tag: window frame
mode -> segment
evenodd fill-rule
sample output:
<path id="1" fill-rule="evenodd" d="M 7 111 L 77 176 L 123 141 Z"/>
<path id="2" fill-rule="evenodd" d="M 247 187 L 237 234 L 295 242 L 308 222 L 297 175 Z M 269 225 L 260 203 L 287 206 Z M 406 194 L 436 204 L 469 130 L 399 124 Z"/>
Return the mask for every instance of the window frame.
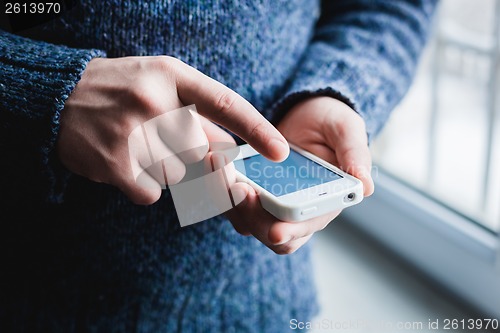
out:
<path id="1" fill-rule="evenodd" d="M 345 210 L 342 214 L 347 221 L 372 237 L 401 258 L 409 263 L 425 276 L 442 288 L 468 304 L 478 312 L 491 318 L 500 318 L 500 233 L 496 233 L 485 228 L 420 192 L 379 168 L 375 178 L 376 188 L 375 193 L 360 204 Z"/>

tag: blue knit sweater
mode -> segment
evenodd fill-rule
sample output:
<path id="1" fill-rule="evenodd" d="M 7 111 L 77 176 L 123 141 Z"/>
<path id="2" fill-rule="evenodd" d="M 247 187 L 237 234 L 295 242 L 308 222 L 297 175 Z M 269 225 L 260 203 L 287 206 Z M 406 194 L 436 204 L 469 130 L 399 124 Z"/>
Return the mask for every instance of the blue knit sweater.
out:
<path id="1" fill-rule="evenodd" d="M 169 192 L 165 191 L 158 203 L 147 207 L 134 205 L 117 189 L 72 174 L 61 166 L 53 150 L 58 136 L 60 111 L 92 57 L 120 57 L 130 55 L 169 55 L 177 57 L 238 92 L 275 123 L 294 103 L 314 95 L 333 96 L 349 104 L 365 119 L 369 136 L 375 135 L 408 88 L 427 34 L 436 0 L 227 0 L 152 0 L 83 0 L 62 16 L 29 31 L 10 31 L 5 21 L 0 32 L 0 146 L 1 235 L 0 332 L 288 332 L 290 319 L 310 320 L 317 310 L 308 245 L 286 257 L 277 256 L 253 238 L 239 236 L 222 217 L 184 228 L 179 227 Z"/>

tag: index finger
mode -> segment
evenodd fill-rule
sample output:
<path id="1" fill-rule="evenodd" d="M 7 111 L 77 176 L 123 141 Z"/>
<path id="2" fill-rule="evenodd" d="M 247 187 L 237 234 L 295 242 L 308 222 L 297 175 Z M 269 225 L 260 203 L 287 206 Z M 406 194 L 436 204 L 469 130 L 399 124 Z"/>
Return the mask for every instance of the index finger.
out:
<path id="1" fill-rule="evenodd" d="M 240 137 L 248 143 L 263 155 L 268 158 L 275 161 L 282 161 L 288 156 L 289 148 L 287 141 L 277 129 L 254 108 L 251 104 L 238 94 L 229 88 L 217 81 L 205 75 L 192 67 L 185 65 L 181 69 L 179 75 L 181 76 L 177 82 L 178 95 L 182 103 L 186 105 L 195 104 L 200 114 L 226 128 Z"/>

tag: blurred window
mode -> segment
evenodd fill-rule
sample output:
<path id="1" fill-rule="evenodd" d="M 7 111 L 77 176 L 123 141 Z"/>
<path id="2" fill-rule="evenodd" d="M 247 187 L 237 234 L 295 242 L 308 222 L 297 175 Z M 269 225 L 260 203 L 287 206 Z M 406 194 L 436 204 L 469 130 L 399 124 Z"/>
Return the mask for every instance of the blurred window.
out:
<path id="1" fill-rule="evenodd" d="M 375 164 L 392 175 L 491 231 L 500 232 L 500 73 L 499 69 L 500 9 L 500 0 L 443 0 L 440 6 L 433 35 L 421 61 L 415 81 L 407 96 L 397 108 L 384 130 L 372 145 Z"/>

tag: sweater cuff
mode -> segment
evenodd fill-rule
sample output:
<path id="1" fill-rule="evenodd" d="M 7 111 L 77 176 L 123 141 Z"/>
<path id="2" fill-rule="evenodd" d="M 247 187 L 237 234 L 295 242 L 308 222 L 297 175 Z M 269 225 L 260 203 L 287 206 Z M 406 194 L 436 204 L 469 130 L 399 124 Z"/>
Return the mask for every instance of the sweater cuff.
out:
<path id="1" fill-rule="evenodd" d="M 349 97 L 330 87 L 324 87 L 326 88 L 310 89 L 290 92 L 278 101 L 272 108 L 272 113 L 273 117 L 271 121 L 275 126 L 283 119 L 290 109 L 301 102 L 313 97 L 330 97 L 338 100 L 349 106 L 355 112 L 362 117 L 366 124 L 365 115 L 357 111 L 356 105 Z M 371 142 L 371 135 L 370 131 L 367 131 L 368 142 Z"/>
<path id="2" fill-rule="evenodd" d="M 47 200 L 51 203 L 62 203 L 66 186 L 72 174 L 69 170 L 64 167 L 60 161 L 56 153 L 55 147 L 59 132 L 60 126 L 60 117 L 66 101 L 74 90 L 89 62 L 96 57 L 105 57 L 106 55 L 103 51 L 97 50 L 87 50 L 79 60 L 75 68 L 73 73 L 69 74 L 63 84 L 61 91 L 58 93 L 59 97 L 56 97 L 49 136 L 42 148 L 42 161 L 47 178 L 49 182 L 48 187 Z"/>
<path id="3" fill-rule="evenodd" d="M 297 73 L 283 97 L 274 105 L 272 111 L 274 123 L 278 123 L 294 105 L 308 98 L 323 96 L 332 97 L 344 103 L 353 109 L 365 122 L 368 140 L 369 143 L 376 135 L 389 115 L 393 105 L 391 100 L 389 104 L 381 90 L 381 81 L 375 73 L 376 69 L 371 66 L 367 66 L 362 70 L 353 64 L 347 63 L 342 59 L 333 60 L 320 58 L 323 56 L 316 55 L 315 57 L 307 57 Z M 388 87 L 392 82 L 384 82 Z"/>
<path id="4" fill-rule="evenodd" d="M 278 124 L 284 117 L 291 108 L 297 104 L 310 98 L 319 97 L 331 97 L 336 99 L 344 103 L 350 107 L 355 111 L 355 105 L 350 99 L 339 92 L 329 87 L 312 90 L 306 90 L 290 92 L 284 97 L 277 102 L 273 107 L 273 117 L 271 121 L 274 124 Z"/>
<path id="5" fill-rule="evenodd" d="M 29 175 L 23 178 L 34 180 L 37 187 L 36 192 L 50 203 L 62 203 L 63 195 L 67 181 L 71 174 L 60 162 L 55 151 L 55 145 L 58 137 L 60 124 L 60 116 L 66 101 L 79 81 L 88 63 L 95 57 L 106 57 L 105 52 L 99 50 L 85 49 L 76 49 L 29 39 L 0 31 L 0 108 L 8 130 L 0 134 L 0 136 L 9 142 L 7 149 L 7 158 L 18 163 L 31 163 L 32 167 L 28 169 Z"/>

